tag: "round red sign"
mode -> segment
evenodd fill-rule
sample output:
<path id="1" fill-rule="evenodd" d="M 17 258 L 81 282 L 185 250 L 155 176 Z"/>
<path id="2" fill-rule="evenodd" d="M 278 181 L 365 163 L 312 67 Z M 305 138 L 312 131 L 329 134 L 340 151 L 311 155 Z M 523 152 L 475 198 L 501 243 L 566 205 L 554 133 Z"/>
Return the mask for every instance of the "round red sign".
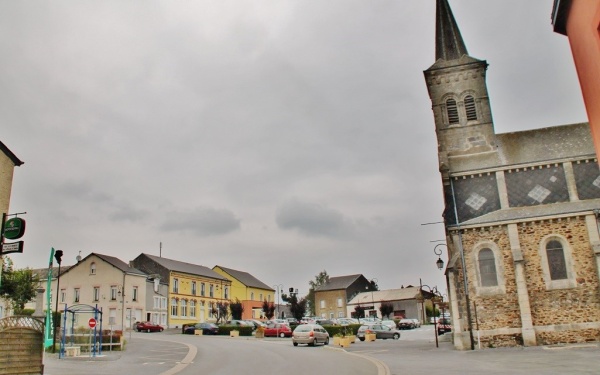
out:
<path id="1" fill-rule="evenodd" d="M 88 321 L 88 324 L 90 328 L 94 328 L 95 327 L 97 323 L 95 319 L 94 318 L 90 318 Z"/>

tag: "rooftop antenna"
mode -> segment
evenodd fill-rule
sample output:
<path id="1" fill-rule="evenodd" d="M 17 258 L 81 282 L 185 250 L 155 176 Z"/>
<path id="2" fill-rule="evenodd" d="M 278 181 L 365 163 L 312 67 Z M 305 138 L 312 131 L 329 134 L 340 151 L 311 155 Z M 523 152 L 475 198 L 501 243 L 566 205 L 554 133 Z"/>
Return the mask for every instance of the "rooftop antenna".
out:
<path id="1" fill-rule="evenodd" d="M 159 245 L 159 257 L 162 257 L 162 242 L 160 242 Z"/>
<path id="2" fill-rule="evenodd" d="M 76 257 L 76 260 L 78 264 L 82 259 L 81 252 L 82 251 L 79 251 L 79 253 Z"/>

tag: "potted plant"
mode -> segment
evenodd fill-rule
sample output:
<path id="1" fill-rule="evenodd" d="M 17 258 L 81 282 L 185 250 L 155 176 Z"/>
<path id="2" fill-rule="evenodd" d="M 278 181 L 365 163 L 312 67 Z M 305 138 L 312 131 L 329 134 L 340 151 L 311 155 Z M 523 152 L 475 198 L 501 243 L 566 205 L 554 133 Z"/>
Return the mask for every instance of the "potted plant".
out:
<path id="1" fill-rule="evenodd" d="M 340 344 L 341 339 L 344 337 L 342 333 L 339 332 L 335 334 L 333 338 L 334 339 L 333 344 L 335 346 L 339 346 Z"/>
<path id="2" fill-rule="evenodd" d="M 263 326 L 259 326 L 256 330 L 255 333 L 255 337 L 258 338 L 264 338 L 264 334 L 265 330 Z"/>

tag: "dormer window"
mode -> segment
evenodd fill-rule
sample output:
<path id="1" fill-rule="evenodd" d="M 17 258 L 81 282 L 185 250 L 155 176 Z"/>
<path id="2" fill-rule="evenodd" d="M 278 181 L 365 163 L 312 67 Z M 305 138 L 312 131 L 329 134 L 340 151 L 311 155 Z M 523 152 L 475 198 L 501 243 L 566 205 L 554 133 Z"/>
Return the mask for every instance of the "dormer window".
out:
<path id="1" fill-rule="evenodd" d="M 464 102 L 467 119 L 468 120 L 477 120 L 477 113 L 474 98 L 469 95 L 465 97 Z"/>
<path id="2" fill-rule="evenodd" d="M 91 275 L 95 275 L 96 273 L 96 263 L 94 262 L 93 261 L 90 265 L 90 273 Z"/>
<path id="3" fill-rule="evenodd" d="M 449 124 L 458 124 L 459 122 L 459 118 L 457 104 L 455 100 L 451 98 L 446 100 L 446 107 L 448 119 Z"/>

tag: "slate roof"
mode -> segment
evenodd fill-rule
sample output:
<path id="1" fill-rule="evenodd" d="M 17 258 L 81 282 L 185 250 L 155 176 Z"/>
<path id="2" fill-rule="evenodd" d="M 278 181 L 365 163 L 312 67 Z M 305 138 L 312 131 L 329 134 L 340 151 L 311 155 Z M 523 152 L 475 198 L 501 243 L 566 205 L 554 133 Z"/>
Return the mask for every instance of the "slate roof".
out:
<path id="1" fill-rule="evenodd" d="M 447 0 L 437 0 L 436 9 L 436 59 L 451 60 L 459 59 L 462 55 L 468 55 L 467 49 Z"/>
<path id="2" fill-rule="evenodd" d="M 595 157 L 595 152 L 590 130 L 589 123 L 579 123 L 508 133 L 496 134 L 497 151 L 482 154 L 450 158 L 451 173 L 456 173 L 479 170 L 490 169 L 529 164 L 559 162 L 569 159 L 588 157 Z"/>
<path id="3" fill-rule="evenodd" d="M 328 282 L 326 284 L 322 285 L 315 289 L 315 291 L 326 291 L 335 290 L 346 289 L 352 285 L 352 283 L 362 276 L 361 274 L 354 274 L 356 275 L 351 275 L 335 277 L 330 277 Z"/>
<path id="4" fill-rule="evenodd" d="M 32 269 L 32 273 L 37 276 L 38 274 L 39 280 L 47 280 L 48 274 L 48 267 L 44 268 Z M 61 275 L 68 271 L 72 266 L 61 266 L 60 271 Z M 57 275 L 58 271 L 58 267 L 52 267 L 52 276 L 54 279 Z"/>
<path id="5" fill-rule="evenodd" d="M 353 297 L 348 303 L 348 305 L 355 304 L 369 304 L 374 302 L 387 301 L 391 301 L 408 300 L 415 299 L 419 294 L 419 287 L 404 287 L 406 288 L 384 290 L 369 292 L 362 292 Z"/>
<path id="6" fill-rule="evenodd" d="M 111 265 L 116 268 L 125 273 L 134 275 L 147 276 L 146 273 L 128 265 L 129 264 L 115 257 L 96 253 L 91 253 L 76 264 L 72 266 L 66 271 L 62 272 L 62 267 L 61 270 L 61 275 L 73 269 L 79 265 L 83 260 L 87 259 L 92 256 L 95 256 Z"/>
<path id="7" fill-rule="evenodd" d="M 142 255 L 144 255 L 163 267 L 171 271 L 173 271 L 190 274 L 191 275 L 197 275 L 225 281 L 231 281 L 207 267 L 203 266 L 179 261 L 170 259 L 147 254 L 143 253 Z"/>
<path id="8" fill-rule="evenodd" d="M 502 222 L 508 222 L 520 220 L 524 220 L 538 218 L 544 218 L 549 216 L 556 217 L 563 215 L 571 215 L 575 213 L 580 213 L 589 212 L 595 209 L 600 209 L 600 198 L 580 201 L 570 202 L 564 202 L 534 206 L 508 208 L 492 212 L 461 223 L 459 227 L 474 225 L 479 226 L 487 224 L 498 225 Z"/>
<path id="9" fill-rule="evenodd" d="M 271 291 L 275 290 L 269 286 L 247 272 L 235 270 L 218 265 L 214 267 L 219 267 L 225 272 L 248 287 L 263 289 Z"/>

